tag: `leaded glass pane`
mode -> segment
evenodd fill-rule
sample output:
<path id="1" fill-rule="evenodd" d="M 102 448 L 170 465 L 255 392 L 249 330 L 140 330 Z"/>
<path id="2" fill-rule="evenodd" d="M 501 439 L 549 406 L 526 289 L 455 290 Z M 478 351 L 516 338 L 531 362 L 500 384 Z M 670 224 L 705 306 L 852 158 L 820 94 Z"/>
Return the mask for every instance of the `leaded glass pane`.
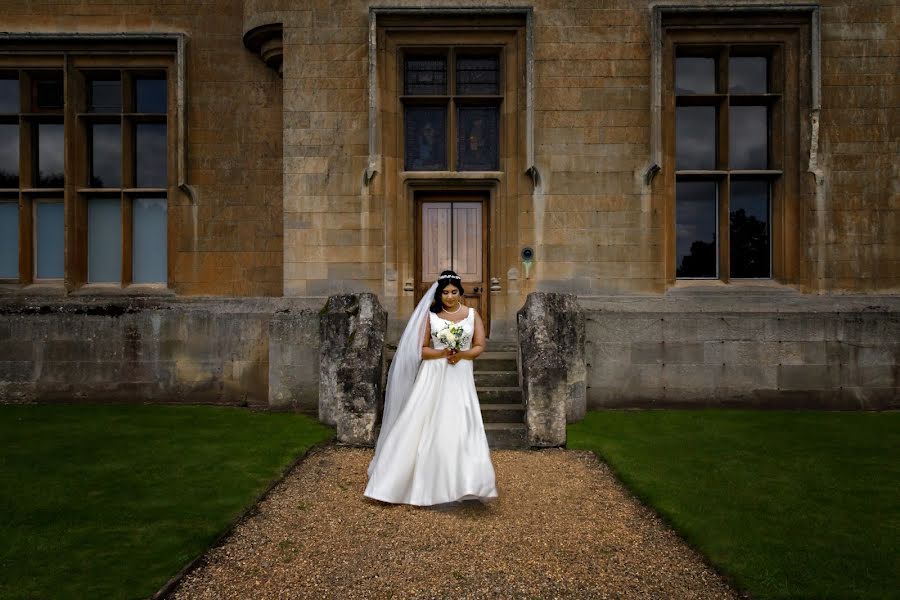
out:
<path id="1" fill-rule="evenodd" d="M 729 160 L 732 169 L 768 169 L 768 108 L 764 106 L 730 106 L 730 112 L 729 139 L 730 143 Z"/>
<path id="2" fill-rule="evenodd" d="M 405 63 L 405 95 L 447 95 L 447 62 L 445 57 L 439 56 L 427 56 L 425 57 L 407 57 Z"/>
<path id="3" fill-rule="evenodd" d="M 19 188 L 19 124 L 0 124 L 0 188 Z"/>
<path id="4" fill-rule="evenodd" d="M 19 206 L 17 201 L 0 201 L 0 278 L 13 279 L 18 278 L 19 264 Z"/>
<path id="5" fill-rule="evenodd" d="M 738 94 L 743 93 L 763 94 L 768 92 L 768 61 L 766 57 L 755 57 L 734 56 L 730 58 L 729 73 L 729 92 Z"/>
<path id="6" fill-rule="evenodd" d="M 677 106 L 676 111 L 676 170 L 714 170 L 716 166 L 716 117 L 717 109 L 713 106 Z"/>
<path id="7" fill-rule="evenodd" d="M 40 123 L 36 126 L 36 153 L 38 158 L 36 187 L 44 187 L 59 188 L 64 186 L 64 129 L 62 124 L 50 123 Z"/>
<path id="8" fill-rule="evenodd" d="M 767 278 L 771 276 L 770 265 L 770 201 L 769 182 L 765 180 L 732 180 L 730 191 L 730 252 L 731 278 Z"/>
<path id="9" fill-rule="evenodd" d="M 121 271 L 122 263 L 121 252 L 122 248 L 121 207 L 121 201 L 118 196 L 113 198 L 92 198 L 88 200 L 88 281 L 94 283 L 100 282 L 105 283 L 117 282 L 121 281 Z"/>
<path id="10" fill-rule="evenodd" d="M 92 124 L 90 128 L 91 162 L 90 187 L 98 188 L 109 187 L 121 187 L 121 159 L 122 145 L 120 124 Z"/>
<path id="11" fill-rule="evenodd" d="M 11 114 L 20 112 L 20 86 L 18 78 L 0 78 L 0 113 L 7 113 Z"/>
<path id="12" fill-rule="evenodd" d="M 62 279 L 64 274 L 64 210 L 62 202 L 37 202 L 35 211 L 36 262 L 36 277 L 42 279 Z"/>
<path id="13" fill-rule="evenodd" d="M 499 110 L 497 106 L 485 107 L 475 107 L 463 106 L 458 108 L 458 137 L 457 141 L 458 157 L 458 170 L 499 170 L 499 134 L 498 130 Z"/>
<path id="14" fill-rule="evenodd" d="M 164 283 L 167 279 L 167 204 L 165 198 L 136 198 L 133 205 L 133 282 L 138 283 Z"/>
<path id="15" fill-rule="evenodd" d="M 717 186 L 715 182 L 701 181 L 678 181 L 676 187 L 676 276 L 684 278 L 717 278 Z"/>
<path id="16" fill-rule="evenodd" d="M 447 170 L 447 160 L 446 107 L 432 107 L 406 106 L 405 111 L 405 170 Z"/>
<path id="17" fill-rule="evenodd" d="M 63 83 L 61 76 L 48 77 L 44 76 L 32 80 L 33 100 L 35 109 L 42 110 L 54 110 L 63 108 L 63 94 L 64 90 Z"/>
<path id="18" fill-rule="evenodd" d="M 459 56 L 456 61 L 456 93 L 460 95 L 498 95 L 500 71 L 499 66 L 499 56 Z"/>
<path id="19" fill-rule="evenodd" d="M 90 97 L 89 112 L 104 113 L 117 113 L 122 111 L 122 104 L 121 81 L 117 79 L 114 80 L 110 79 L 98 80 L 90 81 L 89 95 Z"/>
<path id="20" fill-rule="evenodd" d="M 135 167 L 136 187 L 143 188 L 159 188 L 166 187 L 167 181 L 167 160 L 168 156 L 166 142 L 166 124 L 137 124 L 135 131 Z"/>
<path id="21" fill-rule="evenodd" d="M 167 100 L 166 79 L 137 79 L 135 82 L 135 108 L 138 113 L 158 113 L 165 114 L 167 111 Z"/>
<path id="22" fill-rule="evenodd" d="M 712 94 L 716 92 L 716 62 L 714 58 L 700 57 L 678 57 L 675 64 L 675 82 L 676 94 Z"/>

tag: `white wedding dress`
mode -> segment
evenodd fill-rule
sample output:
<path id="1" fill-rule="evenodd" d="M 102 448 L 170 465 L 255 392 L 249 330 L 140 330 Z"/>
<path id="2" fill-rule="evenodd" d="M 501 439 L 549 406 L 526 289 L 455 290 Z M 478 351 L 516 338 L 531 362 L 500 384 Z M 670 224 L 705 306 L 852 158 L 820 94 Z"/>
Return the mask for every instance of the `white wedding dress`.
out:
<path id="1" fill-rule="evenodd" d="M 403 405 L 388 431 L 379 438 L 375 455 L 368 468 L 369 479 L 364 496 L 385 502 L 424 506 L 473 499 L 486 503 L 498 498 L 494 472 L 475 387 L 472 360 L 462 359 L 452 366 L 445 358 L 421 360 L 408 400 Z M 461 349 L 470 349 L 475 326 L 474 309 L 469 308 L 468 315 L 458 323 L 463 329 Z M 439 349 L 447 347 L 437 339 L 437 333 L 449 323 L 429 311 L 428 315 L 432 346 Z"/>

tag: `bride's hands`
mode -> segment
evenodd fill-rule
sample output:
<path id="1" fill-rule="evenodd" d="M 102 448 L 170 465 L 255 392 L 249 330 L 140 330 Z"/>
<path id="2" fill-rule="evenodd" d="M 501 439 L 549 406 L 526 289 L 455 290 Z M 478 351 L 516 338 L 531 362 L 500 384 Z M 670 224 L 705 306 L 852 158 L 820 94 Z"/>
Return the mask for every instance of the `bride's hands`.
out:
<path id="1" fill-rule="evenodd" d="M 454 365 L 463 359 L 462 352 L 450 349 L 446 349 L 450 351 L 447 359 L 449 364 Z"/>

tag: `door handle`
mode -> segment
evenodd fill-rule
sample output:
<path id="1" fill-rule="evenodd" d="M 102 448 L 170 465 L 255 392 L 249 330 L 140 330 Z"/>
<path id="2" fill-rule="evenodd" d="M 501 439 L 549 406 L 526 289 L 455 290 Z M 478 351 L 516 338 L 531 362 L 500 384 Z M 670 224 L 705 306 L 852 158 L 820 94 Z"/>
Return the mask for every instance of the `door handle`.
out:
<path id="1" fill-rule="evenodd" d="M 478 287 L 474 287 L 473 290 L 474 293 L 478 293 L 479 292 L 479 288 Z"/>

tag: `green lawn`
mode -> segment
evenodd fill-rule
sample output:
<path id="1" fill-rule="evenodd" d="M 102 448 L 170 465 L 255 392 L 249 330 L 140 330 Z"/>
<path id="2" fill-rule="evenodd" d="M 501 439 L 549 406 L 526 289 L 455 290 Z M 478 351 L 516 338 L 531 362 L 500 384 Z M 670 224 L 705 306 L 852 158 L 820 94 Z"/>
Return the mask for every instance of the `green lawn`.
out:
<path id="1" fill-rule="evenodd" d="M 300 414 L 251 412 L 245 409 L 195 406 L 156 406 L 41 405 L 0 407 L 0 598 L 147 598 L 207 547 L 275 478 L 310 446 L 333 435 L 333 431 Z"/>
<path id="2" fill-rule="evenodd" d="M 568 428 L 568 447 L 593 450 L 610 465 L 628 488 L 667 520 L 692 545 L 754 598 L 877 599 L 900 598 L 900 413 L 773 412 L 721 410 L 659 411 L 591 411 L 585 420 Z"/>

